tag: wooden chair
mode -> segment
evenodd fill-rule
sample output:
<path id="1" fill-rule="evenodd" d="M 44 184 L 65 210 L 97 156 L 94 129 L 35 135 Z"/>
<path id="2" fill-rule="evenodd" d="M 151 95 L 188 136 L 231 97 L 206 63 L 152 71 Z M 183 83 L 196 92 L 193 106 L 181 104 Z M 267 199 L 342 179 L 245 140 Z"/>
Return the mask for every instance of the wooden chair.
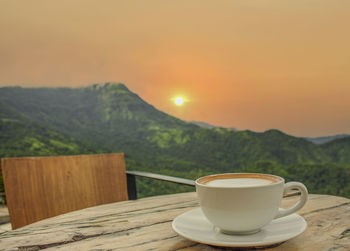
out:
<path id="1" fill-rule="evenodd" d="M 72 211 L 103 204 L 126 200 L 128 199 L 126 172 L 124 154 L 101 154 L 74 156 L 44 157 L 6 158 L 2 160 L 2 170 L 8 208 L 13 229 L 15 229 L 40 220 Z"/>

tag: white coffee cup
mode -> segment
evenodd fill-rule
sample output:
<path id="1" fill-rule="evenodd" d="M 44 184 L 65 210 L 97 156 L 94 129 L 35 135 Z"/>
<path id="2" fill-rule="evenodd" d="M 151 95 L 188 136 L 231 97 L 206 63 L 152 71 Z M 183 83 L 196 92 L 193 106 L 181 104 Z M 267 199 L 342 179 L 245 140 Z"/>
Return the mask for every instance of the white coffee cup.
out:
<path id="1" fill-rule="evenodd" d="M 301 183 L 297 182 L 289 182 L 285 184 L 284 178 L 277 176 L 267 174 L 249 173 L 229 173 L 225 174 L 219 174 L 202 177 L 196 180 L 196 189 L 202 211 L 208 220 L 222 232 L 228 234 L 251 234 L 257 232 L 264 226 L 271 222 L 274 219 L 286 216 L 295 212 L 304 206 L 307 200 L 308 194 L 307 188 Z M 293 206 L 287 209 L 283 209 L 279 208 L 283 195 L 294 189 L 300 190 L 301 194 L 300 200 Z"/>

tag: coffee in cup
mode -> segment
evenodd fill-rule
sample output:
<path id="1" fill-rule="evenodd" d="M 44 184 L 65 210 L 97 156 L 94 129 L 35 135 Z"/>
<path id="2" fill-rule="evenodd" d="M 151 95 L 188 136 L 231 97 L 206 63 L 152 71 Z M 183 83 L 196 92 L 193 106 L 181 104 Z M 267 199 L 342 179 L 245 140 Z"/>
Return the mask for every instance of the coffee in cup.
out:
<path id="1" fill-rule="evenodd" d="M 215 226 L 219 228 L 221 232 L 228 234 L 251 234 L 257 232 L 264 226 L 271 222 L 274 219 L 286 216 L 295 212 L 304 206 L 307 200 L 308 193 L 306 188 L 302 183 L 294 182 L 285 183 L 283 178 L 274 175 L 253 173 L 230 173 L 226 174 L 219 174 L 202 177 L 196 180 L 196 189 L 202 211 L 206 218 Z M 293 207 L 286 209 L 279 208 L 283 195 L 294 189 L 301 191 L 301 198 Z"/>

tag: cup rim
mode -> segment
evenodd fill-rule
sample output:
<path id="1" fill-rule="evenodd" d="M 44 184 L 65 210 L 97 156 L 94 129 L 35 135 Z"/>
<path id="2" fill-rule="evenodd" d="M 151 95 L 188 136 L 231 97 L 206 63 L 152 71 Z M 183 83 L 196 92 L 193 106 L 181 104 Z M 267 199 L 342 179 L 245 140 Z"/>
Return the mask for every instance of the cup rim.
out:
<path id="1" fill-rule="evenodd" d="M 230 189 L 234 188 L 235 189 L 248 189 L 271 186 L 277 185 L 285 182 L 284 178 L 283 178 L 279 176 L 270 174 L 262 173 L 221 173 L 219 174 L 215 174 L 204 176 L 201 177 L 195 180 L 195 185 L 197 186 L 209 188 L 215 188 Z M 209 186 L 200 182 L 200 180 L 205 179 L 209 179 L 216 176 L 232 176 L 230 175 L 239 176 L 252 176 L 258 178 L 262 176 L 268 177 L 272 180 L 277 180 L 277 182 L 273 182 L 269 184 L 266 184 L 254 186 L 231 187 L 220 186 L 214 185 L 216 186 Z"/>

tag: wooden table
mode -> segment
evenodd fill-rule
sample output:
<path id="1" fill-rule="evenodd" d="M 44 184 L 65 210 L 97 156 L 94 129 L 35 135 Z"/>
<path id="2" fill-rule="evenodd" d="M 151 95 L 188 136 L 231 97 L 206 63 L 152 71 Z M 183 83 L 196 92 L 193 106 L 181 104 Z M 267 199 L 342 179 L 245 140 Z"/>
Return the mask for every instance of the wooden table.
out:
<path id="1" fill-rule="evenodd" d="M 198 206 L 195 192 L 163 196 L 151 197 L 137 200 L 114 203 L 81 210 L 41 221 L 16 230 L 7 232 L 0 235 L 0 250 L 69 250 L 121 250 L 125 251 L 146 250 L 219 250 L 222 249 L 193 242 L 177 235 L 172 229 L 171 224 L 173 219 L 180 214 Z M 307 220 L 308 228 L 303 234 L 276 247 L 270 247 L 265 250 L 346 250 L 350 250 L 350 200 L 345 198 L 325 195 L 310 195 L 306 206 L 299 213 Z M 294 202 L 297 198 L 290 197 L 285 199 L 282 203 L 286 206 Z M 227 248 L 223 250 L 231 250 Z"/>

